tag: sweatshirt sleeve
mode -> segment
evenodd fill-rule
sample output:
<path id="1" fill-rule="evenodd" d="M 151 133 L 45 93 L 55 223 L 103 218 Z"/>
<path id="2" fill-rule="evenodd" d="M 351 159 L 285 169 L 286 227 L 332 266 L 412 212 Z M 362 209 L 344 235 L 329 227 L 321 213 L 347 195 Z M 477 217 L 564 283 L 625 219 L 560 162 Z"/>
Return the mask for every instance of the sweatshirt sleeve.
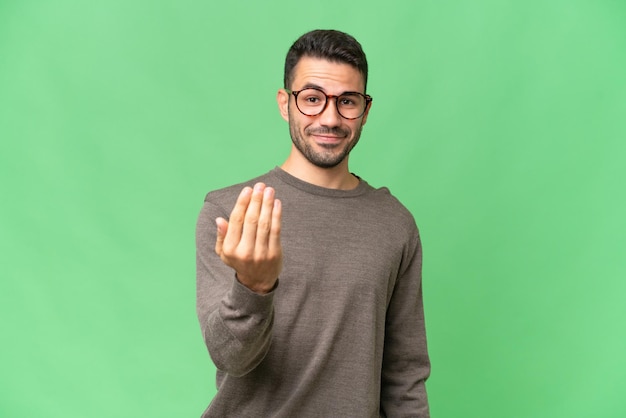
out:
<path id="1" fill-rule="evenodd" d="M 199 216 L 196 228 L 196 307 L 202 333 L 212 361 L 219 370 L 234 376 L 243 376 L 255 368 L 264 358 L 269 348 L 274 315 L 273 292 L 263 295 L 251 291 L 236 279 L 234 270 L 224 264 L 214 251 L 217 228 L 214 219 L 219 216 L 227 219 L 228 213 L 217 205 L 206 200 Z"/>
<path id="2" fill-rule="evenodd" d="M 381 416 L 394 417 L 429 418 L 429 407 L 425 385 L 426 380 L 430 374 L 430 363 L 427 350 L 423 306 L 421 273 L 422 267 L 422 252 L 419 236 L 417 233 L 410 250 L 406 252 L 407 258 L 397 280 L 388 308 L 387 313 L 381 387 Z"/>

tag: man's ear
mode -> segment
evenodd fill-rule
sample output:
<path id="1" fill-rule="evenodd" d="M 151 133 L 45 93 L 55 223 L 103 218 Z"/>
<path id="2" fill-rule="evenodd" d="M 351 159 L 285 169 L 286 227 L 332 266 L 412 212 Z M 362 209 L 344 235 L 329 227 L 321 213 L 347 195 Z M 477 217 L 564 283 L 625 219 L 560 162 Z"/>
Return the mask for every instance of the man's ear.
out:
<path id="1" fill-rule="evenodd" d="M 285 121 L 289 122 L 289 115 L 288 111 L 289 101 L 289 93 L 283 89 L 279 89 L 277 93 L 277 97 L 276 97 L 279 110 L 281 115 Z"/>

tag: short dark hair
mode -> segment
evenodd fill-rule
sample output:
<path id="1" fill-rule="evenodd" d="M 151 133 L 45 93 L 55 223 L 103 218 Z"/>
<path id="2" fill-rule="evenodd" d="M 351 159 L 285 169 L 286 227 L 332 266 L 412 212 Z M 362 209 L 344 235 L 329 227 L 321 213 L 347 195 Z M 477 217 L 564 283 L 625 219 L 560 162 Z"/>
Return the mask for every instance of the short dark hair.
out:
<path id="1" fill-rule="evenodd" d="M 348 34 L 337 30 L 313 30 L 303 35 L 293 43 L 286 56 L 284 71 L 284 88 L 290 88 L 293 81 L 293 72 L 295 67 L 301 58 L 305 56 L 315 58 L 321 58 L 333 62 L 349 64 L 355 68 L 362 74 L 365 84 L 367 87 L 368 67 L 366 56 L 360 44 L 355 38 Z"/>

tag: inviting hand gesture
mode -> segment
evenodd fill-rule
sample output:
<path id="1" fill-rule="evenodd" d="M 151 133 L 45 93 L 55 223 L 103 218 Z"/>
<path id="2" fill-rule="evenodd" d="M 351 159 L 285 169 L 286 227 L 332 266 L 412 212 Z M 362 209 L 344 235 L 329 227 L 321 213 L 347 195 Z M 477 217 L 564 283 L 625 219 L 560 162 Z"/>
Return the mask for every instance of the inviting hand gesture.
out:
<path id="1" fill-rule="evenodd" d="M 228 221 L 220 217 L 216 219 L 217 229 L 217 236 L 215 250 L 225 264 L 233 268 L 239 281 L 248 288 L 258 293 L 267 293 L 273 289 L 282 269 L 282 248 L 280 240 L 281 214 L 282 209 L 280 200 L 276 199 L 274 189 L 258 182 L 253 188 L 245 187 L 240 194 L 238 198 Z"/>

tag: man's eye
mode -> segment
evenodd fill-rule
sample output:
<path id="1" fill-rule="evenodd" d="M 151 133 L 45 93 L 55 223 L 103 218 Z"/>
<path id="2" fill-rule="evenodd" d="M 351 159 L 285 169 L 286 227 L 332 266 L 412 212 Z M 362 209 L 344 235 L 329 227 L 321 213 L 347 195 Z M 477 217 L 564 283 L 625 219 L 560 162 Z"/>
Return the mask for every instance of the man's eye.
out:
<path id="1" fill-rule="evenodd" d="M 320 102 L 320 98 L 315 96 L 308 96 L 303 99 L 308 103 L 313 104 L 318 103 Z"/>
<path id="2" fill-rule="evenodd" d="M 355 105 L 355 101 L 349 98 L 344 98 L 346 97 L 342 98 L 341 98 L 340 102 L 342 105 L 351 106 Z"/>

